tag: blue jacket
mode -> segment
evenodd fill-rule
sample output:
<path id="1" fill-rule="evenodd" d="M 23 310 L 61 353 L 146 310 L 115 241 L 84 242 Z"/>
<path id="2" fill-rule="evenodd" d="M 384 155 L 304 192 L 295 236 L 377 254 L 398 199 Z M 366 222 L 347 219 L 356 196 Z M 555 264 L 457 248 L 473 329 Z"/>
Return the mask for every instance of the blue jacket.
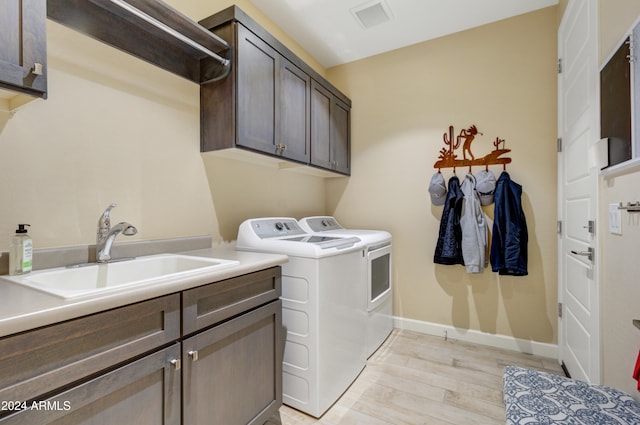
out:
<path id="1" fill-rule="evenodd" d="M 462 254 L 461 243 L 462 237 L 460 223 L 460 215 L 463 197 L 458 177 L 454 175 L 449 179 L 447 196 L 444 204 L 442 217 L 440 222 L 439 235 L 434 256 L 434 262 L 447 265 L 458 264 L 464 265 Z"/>
<path id="2" fill-rule="evenodd" d="M 522 186 L 512 181 L 508 173 L 504 170 L 497 181 L 494 196 L 494 218 L 490 256 L 492 270 L 502 275 L 508 275 L 523 276 L 528 274 L 527 268 L 528 246 L 528 234 L 525 216 L 521 205 Z"/>

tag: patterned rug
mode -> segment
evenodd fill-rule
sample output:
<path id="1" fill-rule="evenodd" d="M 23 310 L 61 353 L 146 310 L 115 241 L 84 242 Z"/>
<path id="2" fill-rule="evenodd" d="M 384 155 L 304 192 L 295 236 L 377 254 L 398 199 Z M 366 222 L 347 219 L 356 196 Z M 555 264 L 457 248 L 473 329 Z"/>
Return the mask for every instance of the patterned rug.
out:
<path id="1" fill-rule="evenodd" d="M 627 394 L 616 389 L 600 385 L 595 385 L 543 372 L 508 365 L 504 370 L 503 384 L 507 425 L 561 424 L 580 425 L 640 425 L 640 404 Z"/>

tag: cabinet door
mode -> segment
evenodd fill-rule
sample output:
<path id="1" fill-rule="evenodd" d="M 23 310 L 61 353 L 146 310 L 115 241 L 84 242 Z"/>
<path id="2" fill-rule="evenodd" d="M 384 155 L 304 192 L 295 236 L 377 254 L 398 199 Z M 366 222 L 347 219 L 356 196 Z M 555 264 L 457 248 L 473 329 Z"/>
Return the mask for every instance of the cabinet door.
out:
<path id="1" fill-rule="evenodd" d="M 327 169 L 332 169 L 331 135 L 332 131 L 331 120 L 331 114 L 332 96 L 329 91 L 312 80 L 311 89 L 311 159 L 310 164 Z"/>
<path id="2" fill-rule="evenodd" d="M 276 413 L 282 402 L 282 366 L 283 346 L 281 301 L 277 300 L 183 341 L 183 413 L 184 425 L 219 424 L 231 425 L 262 424 Z"/>
<path id="3" fill-rule="evenodd" d="M 46 97 L 46 82 L 46 0 L 2 0 L 0 4 L 0 86 Z"/>
<path id="4" fill-rule="evenodd" d="M 236 124 L 237 132 L 237 145 L 267 153 L 276 154 L 276 143 L 275 139 L 276 125 L 279 119 L 278 97 L 279 83 L 277 78 L 279 63 L 279 54 L 272 48 L 258 37 L 241 25 L 237 25 L 238 36 L 237 61 L 237 120 Z"/>
<path id="5" fill-rule="evenodd" d="M 346 174 L 350 174 L 350 108 L 327 89 L 316 82 L 312 80 L 311 109 L 311 164 L 316 166 Z"/>
<path id="6" fill-rule="evenodd" d="M 350 174 L 350 108 L 338 99 L 334 97 L 332 105 L 332 121 L 333 127 L 332 135 L 333 165 L 333 169 L 344 174 Z"/>
<path id="7" fill-rule="evenodd" d="M 309 163 L 310 153 L 310 90 L 311 80 L 309 75 L 284 58 L 280 58 L 282 65 L 280 69 L 281 92 L 280 133 L 281 153 L 283 157 L 305 163 Z"/>
<path id="8" fill-rule="evenodd" d="M 181 379 L 179 365 L 176 361 L 180 359 L 180 344 L 175 345 L 128 364 L 113 371 L 71 388 L 59 394 L 46 399 L 26 403 L 32 410 L 24 410 L 0 418 L 0 425 L 49 424 L 83 424 L 120 425 L 125 424 L 148 425 L 164 424 L 169 425 L 180 425 L 181 414 L 180 393 Z"/>

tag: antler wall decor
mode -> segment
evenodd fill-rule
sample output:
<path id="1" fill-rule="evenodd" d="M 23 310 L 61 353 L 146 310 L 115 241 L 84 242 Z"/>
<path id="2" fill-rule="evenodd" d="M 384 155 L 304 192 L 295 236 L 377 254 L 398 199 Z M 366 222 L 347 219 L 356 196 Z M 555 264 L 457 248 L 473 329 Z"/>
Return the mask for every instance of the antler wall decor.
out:
<path id="1" fill-rule="evenodd" d="M 439 160 L 434 164 L 434 168 L 451 168 L 464 167 L 498 165 L 502 164 L 505 169 L 507 164 L 511 162 L 511 157 L 500 157 L 512 150 L 505 148 L 505 140 L 497 137 L 493 144 L 495 149 L 485 156 L 477 159 L 471 150 L 471 145 L 477 135 L 484 135 L 480 133 L 475 125 L 471 125 L 469 128 L 461 130 L 454 140 L 454 127 L 449 125 L 449 132 L 442 135 L 446 146 L 441 149 L 439 155 Z M 456 154 L 456 150 L 462 145 L 462 159 Z"/>

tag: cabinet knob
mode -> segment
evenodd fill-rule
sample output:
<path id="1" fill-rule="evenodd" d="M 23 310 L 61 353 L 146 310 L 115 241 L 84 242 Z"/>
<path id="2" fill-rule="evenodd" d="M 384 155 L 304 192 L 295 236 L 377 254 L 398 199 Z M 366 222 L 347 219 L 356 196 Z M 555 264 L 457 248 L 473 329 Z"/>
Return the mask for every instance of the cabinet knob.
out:
<path id="1" fill-rule="evenodd" d="M 191 357 L 192 361 L 197 361 L 198 359 L 198 352 L 197 350 L 193 350 L 188 352 L 188 355 Z"/>
<path id="2" fill-rule="evenodd" d="M 175 370 L 180 370 L 181 366 L 181 361 L 178 359 L 172 359 L 170 362 L 174 367 Z"/>
<path id="3" fill-rule="evenodd" d="M 31 72 L 35 75 L 43 75 L 43 65 L 40 63 L 35 62 Z"/>

